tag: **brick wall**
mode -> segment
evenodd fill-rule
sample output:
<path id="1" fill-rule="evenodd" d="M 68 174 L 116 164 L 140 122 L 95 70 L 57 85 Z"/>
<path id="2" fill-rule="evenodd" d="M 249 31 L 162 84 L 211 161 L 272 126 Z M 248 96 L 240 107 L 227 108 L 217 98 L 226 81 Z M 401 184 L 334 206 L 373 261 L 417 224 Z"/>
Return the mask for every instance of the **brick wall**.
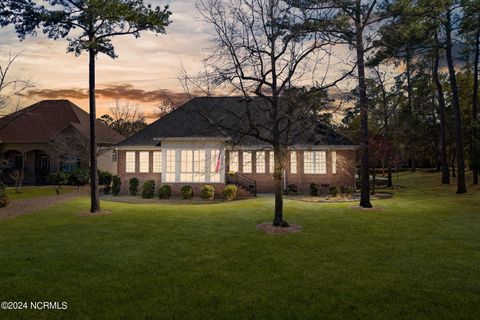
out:
<path id="1" fill-rule="evenodd" d="M 296 151 L 297 157 L 297 174 L 292 174 L 290 168 L 290 160 L 287 161 L 286 176 L 286 184 L 296 184 L 300 193 L 308 194 L 309 187 L 312 182 L 318 184 L 323 191 L 327 192 L 329 186 L 336 186 L 355 187 L 355 151 L 351 150 L 336 150 L 337 164 L 337 174 L 332 173 L 332 150 L 326 150 L 326 174 L 304 174 L 304 166 L 303 151 Z M 137 177 L 140 181 L 140 192 L 143 181 L 150 180 L 154 180 L 157 188 L 161 183 L 161 173 L 152 173 L 153 161 L 152 151 L 150 153 L 150 173 L 125 173 L 125 150 L 118 150 L 117 172 L 122 181 L 121 192 L 128 195 L 128 182 L 131 177 Z M 256 152 L 252 152 L 252 173 L 242 173 L 243 160 L 242 151 L 239 151 L 239 172 L 251 179 L 256 181 L 258 193 L 273 193 L 273 182 L 272 173 L 269 172 L 269 152 L 265 151 L 265 169 L 266 173 L 256 173 Z M 199 194 L 201 187 L 207 183 L 168 183 L 172 186 L 173 195 L 179 195 L 181 187 L 188 184 L 194 188 L 194 194 Z M 214 183 L 208 183 L 215 186 L 216 194 L 220 194 L 223 190 L 224 184 Z M 136 166 L 137 172 L 139 167 L 139 151 L 136 151 Z M 239 196 L 247 196 L 248 194 L 239 189 Z M 229 153 L 228 151 L 226 157 L 227 169 L 228 173 Z"/>

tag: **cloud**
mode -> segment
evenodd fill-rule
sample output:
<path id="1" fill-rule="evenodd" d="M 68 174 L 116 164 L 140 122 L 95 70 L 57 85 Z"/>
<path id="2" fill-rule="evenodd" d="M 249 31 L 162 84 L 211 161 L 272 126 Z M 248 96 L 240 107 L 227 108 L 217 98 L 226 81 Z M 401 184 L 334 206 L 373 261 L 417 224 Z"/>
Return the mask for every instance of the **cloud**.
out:
<path id="1" fill-rule="evenodd" d="M 96 98 L 113 100 L 115 99 L 132 101 L 144 104 L 156 104 L 164 100 L 168 99 L 177 104 L 185 102 L 189 97 L 186 93 L 173 91 L 168 89 L 160 89 L 148 90 L 137 88 L 130 84 L 110 84 L 112 85 L 99 86 L 96 90 Z M 70 99 L 81 100 L 88 99 L 88 90 L 75 88 L 68 88 L 64 89 L 37 89 L 29 90 L 24 96 L 34 97 L 42 99 Z"/>

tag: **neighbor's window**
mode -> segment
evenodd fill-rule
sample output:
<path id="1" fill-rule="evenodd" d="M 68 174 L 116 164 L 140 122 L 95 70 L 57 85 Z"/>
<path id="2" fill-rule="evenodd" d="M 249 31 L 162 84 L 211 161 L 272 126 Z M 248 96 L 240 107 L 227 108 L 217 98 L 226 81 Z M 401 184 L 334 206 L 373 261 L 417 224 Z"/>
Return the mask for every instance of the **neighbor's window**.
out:
<path id="1" fill-rule="evenodd" d="M 162 167 L 162 152 L 160 151 L 153 151 L 153 166 L 152 171 L 155 173 L 161 173 Z"/>
<path id="2" fill-rule="evenodd" d="M 242 172 L 245 173 L 252 173 L 252 152 L 250 151 L 243 151 L 243 165 Z"/>
<path id="3" fill-rule="evenodd" d="M 336 151 L 332 151 L 331 153 L 332 161 L 332 173 L 335 174 L 337 173 L 337 160 Z"/>
<path id="4" fill-rule="evenodd" d="M 304 173 L 307 174 L 326 174 L 326 151 L 305 151 L 304 154 Z"/>
<path id="5" fill-rule="evenodd" d="M 265 155 L 265 151 L 257 151 L 256 154 L 256 173 L 265 173 L 266 171 L 266 165 L 265 160 L 266 162 Z"/>
<path id="6" fill-rule="evenodd" d="M 176 165 L 176 161 L 175 150 L 167 150 L 166 153 L 166 170 L 165 181 L 168 182 L 175 182 L 176 180 L 175 169 Z"/>
<path id="7" fill-rule="evenodd" d="M 238 172 L 239 168 L 239 152 L 237 151 L 230 151 L 229 156 L 229 171 L 234 172 Z"/>
<path id="8" fill-rule="evenodd" d="M 220 175 L 222 164 L 221 154 L 220 150 L 216 149 L 212 149 L 210 153 L 210 182 L 220 182 Z"/>
<path id="9" fill-rule="evenodd" d="M 149 171 L 149 152 L 147 151 L 143 151 L 139 152 L 139 172 L 142 173 L 148 173 Z"/>
<path id="10" fill-rule="evenodd" d="M 181 167 L 180 180 L 183 182 L 205 182 L 205 150 L 181 150 Z"/>
<path id="11" fill-rule="evenodd" d="M 297 156 L 296 151 L 291 151 L 290 154 L 290 170 L 291 174 L 296 174 L 297 172 Z"/>
<path id="12" fill-rule="evenodd" d="M 274 151 L 270 151 L 269 154 L 269 173 L 273 173 L 274 171 L 274 164 L 275 166 L 274 158 Z"/>
<path id="13" fill-rule="evenodd" d="M 40 158 L 40 169 L 44 171 L 48 171 L 50 168 L 50 157 L 47 155 L 41 155 Z"/>
<path id="14" fill-rule="evenodd" d="M 128 173 L 135 173 L 136 168 L 135 163 L 135 152 L 133 151 L 127 151 L 126 154 L 126 165 L 125 172 Z"/>
<path id="15" fill-rule="evenodd" d="M 117 162 L 118 154 L 117 156 L 117 152 L 118 151 L 114 150 L 112 152 L 112 162 Z"/>

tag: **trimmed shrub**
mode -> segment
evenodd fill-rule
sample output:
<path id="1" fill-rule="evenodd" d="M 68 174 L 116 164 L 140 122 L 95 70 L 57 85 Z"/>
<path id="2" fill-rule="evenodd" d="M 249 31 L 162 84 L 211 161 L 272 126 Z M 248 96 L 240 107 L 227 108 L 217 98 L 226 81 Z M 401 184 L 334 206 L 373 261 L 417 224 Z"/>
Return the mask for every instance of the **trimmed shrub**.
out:
<path id="1" fill-rule="evenodd" d="M 59 195 L 61 186 L 67 184 L 68 181 L 67 176 L 66 174 L 60 171 L 55 173 L 50 174 L 48 179 L 50 183 L 51 184 L 56 185 L 55 190 L 56 190 L 56 194 Z"/>
<path id="2" fill-rule="evenodd" d="M 129 189 L 130 193 L 132 196 L 136 196 L 138 194 L 138 190 L 139 182 L 138 178 L 134 177 L 132 177 L 129 181 Z"/>
<path id="3" fill-rule="evenodd" d="M 214 186 L 210 185 L 204 185 L 202 188 L 201 193 L 201 197 L 204 199 L 214 199 L 215 190 Z"/>
<path id="4" fill-rule="evenodd" d="M 319 194 L 319 189 L 317 184 L 313 183 L 311 183 L 309 187 L 309 194 L 312 196 L 318 196 Z"/>
<path id="5" fill-rule="evenodd" d="M 81 186 L 83 186 L 89 182 L 89 170 L 84 168 L 75 168 L 68 176 L 68 183 L 72 185 L 76 185 L 78 189 Z"/>
<path id="6" fill-rule="evenodd" d="M 121 178 L 118 176 L 116 175 L 112 177 L 112 193 L 114 196 L 118 196 L 120 192 L 121 188 Z"/>
<path id="7" fill-rule="evenodd" d="M 160 186 L 158 193 L 159 199 L 166 199 L 170 198 L 172 193 L 170 185 L 165 184 L 165 185 Z"/>
<path id="8" fill-rule="evenodd" d="M 187 185 L 185 187 L 184 185 L 181 189 L 182 198 L 185 199 L 192 199 L 193 197 L 193 188 L 191 186 Z"/>
<path id="9" fill-rule="evenodd" d="M 105 194 L 109 194 L 111 190 L 111 187 L 113 176 L 112 174 L 106 171 L 99 171 L 98 174 L 98 180 L 99 184 L 104 186 L 104 192 Z"/>
<path id="10" fill-rule="evenodd" d="M 5 184 L 1 181 L 0 182 L 0 208 L 6 207 L 9 203 L 9 199 L 7 195 L 6 194 L 6 188 Z"/>
<path id="11" fill-rule="evenodd" d="M 235 199 L 237 195 L 237 186 L 233 185 L 228 185 L 223 189 L 223 193 L 225 200 L 230 201 Z"/>
<path id="12" fill-rule="evenodd" d="M 151 180 L 148 180 L 144 182 L 142 192 L 142 198 L 149 199 L 153 198 L 155 194 L 155 181 Z"/>
<path id="13" fill-rule="evenodd" d="M 342 186 L 341 189 L 341 193 L 346 196 L 350 196 L 354 191 L 354 188 L 352 187 L 346 187 Z"/>
<path id="14" fill-rule="evenodd" d="M 298 193 L 298 188 L 296 184 L 291 184 L 287 185 L 287 194 L 292 195 L 297 195 Z"/>
<path id="15" fill-rule="evenodd" d="M 332 197 L 336 197 L 338 196 L 340 192 L 340 188 L 337 187 L 337 186 L 333 186 L 329 188 L 329 192 Z"/>

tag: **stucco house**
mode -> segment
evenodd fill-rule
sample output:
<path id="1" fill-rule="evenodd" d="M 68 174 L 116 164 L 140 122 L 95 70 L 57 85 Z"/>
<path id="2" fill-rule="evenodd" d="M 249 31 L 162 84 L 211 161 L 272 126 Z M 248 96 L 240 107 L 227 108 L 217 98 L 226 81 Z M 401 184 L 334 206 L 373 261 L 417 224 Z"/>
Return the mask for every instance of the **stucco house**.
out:
<path id="1" fill-rule="evenodd" d="M 118 158 L 117 171 L 122 180 L 122 193 L 128 193 L 128 180 L 134 176 L 141 181 L 154 180 L 157 186 L 161 184 L 170 184 L 174 193 L 179 193 L 180 188 L 185 185 L 191 185 L 197 192 L 205 184 L 214 185 L 219 193 L 226 184 L 233 183 L 238 185 L 242 191 L 253 195 L 257 192 L 274 192 L 272 174 L 274 165 L 273 152 L 269 146 L 249 136 L 228 133 L 210 120 L 215 119 L 222 122 L 224 126 L 239 126 L 238 116 L 248 108 L 261 114 L 261 109 L 254 106 L 259 100 L 234 97 L 196 97 L 117 145 Z M 357 147 L 343 136 L 327 126 L 319 126 L 311 133 L 304 135 L 292 144 L 284 176 L 284 188 L 289 184 L 296 184 L 300 193 L 308 193 L 310 184 L 315 183 L 326 189 L 330 186 L 355 187 L 355 156 Z"/>
<path id="2" fill-rule="evenodd" d="M 49 173 L 59 171 L 68 172 L 81 165 L 82 159 L 81 154 L 87 153 L 84 158 L 88 158 L 89 122 L 89 114 L 68 100 L 44 100 L 30 106 L 0 118 L 0 152 L 2 159 L 3 180 L 9 182 L 8 172 L 15 170 L 23 170 L 27 173 L 24 183 L 29 184 L 44 184 Z M 124 137 L 101 122 L 97 120 L 97 139 L 99 148 L 98 157 L 98 169 L 116 173 L 116 155 L 113 146 L 123 140 Z"/>

